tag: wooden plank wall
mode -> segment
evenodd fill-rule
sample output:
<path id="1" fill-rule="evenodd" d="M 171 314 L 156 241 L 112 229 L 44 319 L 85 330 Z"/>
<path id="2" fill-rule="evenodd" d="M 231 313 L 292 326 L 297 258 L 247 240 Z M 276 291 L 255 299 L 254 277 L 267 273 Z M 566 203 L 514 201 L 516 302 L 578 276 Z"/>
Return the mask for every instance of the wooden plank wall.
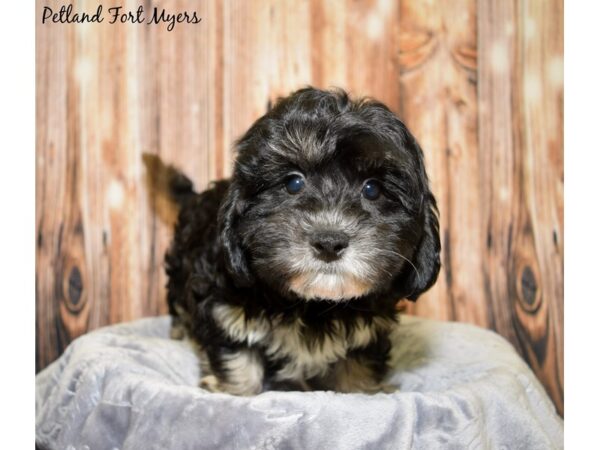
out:
<path id="1" fill-rule="evenodd" d="M 496 330 L 514 344 L 544 384 L 561 414 L 563 410 L 563 129 L 562 100 L 563 0 L 474 0 L 286 1 L 150 0 L 143 3 L 147 11 L 156 6 L 172 11 L 196 10 L 203 19 L 200 25 L 178 25 L 169 33 L 164 26 L 91 24 L 83 25 L 41 24 L 42 4 L 38 4 L 36 23 L 37 129 L 37 265 L 36 276 L 37 334 L 36 358 L 38 371 L 54 360 L 71 340 L 87 331 L 106 324 L 165 313 L 163 255 L 170 236 L 170 226 L 153 212 L 165 209 L 161 197 L 147 188 L 141 154 L 148 151 L 183 168 L 200 188 L 231 173 L 232 143 L 277 97 L 304 85 L 345 87 L 356 95 L 369 95 L 384 101 L 408 124 L 424 148 L 431 181 L 439 203 L 443 244 L 443 270 L 436 286 L 408 310 L 413 314 L 445 320 L 461 320 Z M 98 3 L 85 1 L 75 3 L 76 10 L 94 12 Z M 128 1 L 122 6 L 135 10 L 139 3 Z"/>

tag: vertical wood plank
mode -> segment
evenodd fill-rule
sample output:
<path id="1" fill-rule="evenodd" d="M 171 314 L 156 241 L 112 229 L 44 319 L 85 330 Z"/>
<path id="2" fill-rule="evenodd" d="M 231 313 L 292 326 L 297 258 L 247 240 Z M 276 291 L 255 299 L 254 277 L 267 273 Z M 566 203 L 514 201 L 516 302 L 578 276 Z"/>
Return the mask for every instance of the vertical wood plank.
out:
<path id="1" fill-rule="evenodd" d="M 398 15 L 399 31 L 396 37 L 397 54 L 399 70 L 400 107 L 399 115 L 414 135 L 422 147 L 432 190 L 438 202 L 443 257 L 447 255 L 449 205 L 447 190 L 447 146 L 444 134 L 446 129 L 444 98 L 444 82 L 442 66 L 446 64 L 447 54 L 440 50 L 443 24 L 439 2 L 420 2 L 400 1 Z M 420 298 L 417 303 L 408 305 L 408 311 L 420 315 L 444 320 L 453 319 L 452 304 L 448 286 L 451 282 L 451 268 L 447 258 L 443 258 L 441 271 L 437 281 L 433 288 Z"/>
<path id="2" fill-rule="evenodd" d="M 348 38 L 347 13 L 346 0 L 334 0 L 325 2 L 318 0 L 310 0 L 310 37 L 311 77 L 313 85 L 324 88 L 347 86 L 348 71 L 353 69 L 343 62 L 348 61 L 349 56 L 348 52 L 352 50 L 348 48 L 347 42 Z"/>
<path id="3" fill-rule="evenodd" d="M 447 129 L 448 148 L 447 175 L 449 239 L 445 240 L 446 261 L 450 263 L 451 281 L 448 287 L 450 292 L 454 319 L 479 324 L 485 327 L 492 325 L 488 312 L 486 292 L 484 286 L 484 273 L 486 268 L 483 262 L 484 237 L 481 231 L 481 186 L 484 181 L 479 172 L 477 131 L 477 28 L 476 23 L 477 5 L 475 1 L 464 0 L 457 2 L 448 2 L 443 10 L 445 26 L 447 30 L 446 44 L 449 58 L 447 70 L 453 73 L 452 80 L 446 87 Z"/>
<path id="4" fill-rule="evenodd" d="M 395 113 L 399 113 L 400 103 L 398 80 L 398 62 L 396 56 L 396 36 L 398 32 L 398 23 L 397 19 L 398 3 L 390 1 L 375 1 L 355 2 L 348 0 L 346 4 L 346 60 L 339 60 L 339 64 L 346 64 L 347 88 L 357 97 L 368 96 L 383 102 Z M 330 61 L 324 60 L 321 64 L 328 64 Z"/>
<path id="5" fill-rule="evenodd" d="M 63 300 L 62 284 L 63 274 L 58 265 L 58 261 L 63 251 L 62 243 L 66 211 L 65 204 L 65 169 L 67 138 L 67 71 L 66 66 L 68 46 L 68 31 L 65 27 L 55 26 L 41 26 L 41 11 L 36 8 L 36 137 L 36 231 L 37 235 L 36 260 L 36 370 L 40 370 L 56 357 L 58 351 L 63 349 L 71 341 L 60 315 L 60 304 Z"/>
<path id="6" fill-rule="evenodd" d="M 480 204 L 477 135 L 476 67 L 476 2 L 467 0 L 458 2 L 401 2 L 398 42 L 400 69 L 401 115 L 422 145 L 434 193 L 439 202 L 443 267 L 437 285 L 412 308 L 417 314 L 442 319 L 461 320 L 488 326 L 483 276 L 479 205 Z"/>
<path id="7" fill-rule="evenodd" d="M 506 301 L 512 293 L 508 281 L 508 272 L 511 261 L 512 242 L 515 228 L 514 219 L 518 216 L 520 184 L 519 175 L 516 169 L 520 166 L 519 155 L 514 148 L 516 144 L 513 129 L 513 82 L 510 76 L 515 64 L 515 5 L 510 2 L 481 2 L 479 9 L 479 48 L 483 56 L 479 62 L 478 84 L 479 88 L 479 136 L 480 158 L 482 179 L 489 180 L 482 187 L 482 210 L 483 224 L 486 235 L 486 288 L 491 302 L 490 306 L 495 328 L 503 331 L 504 336 L 512 342 L 517 344 L 517 337 L 512 322 L 512 312 Z"/>

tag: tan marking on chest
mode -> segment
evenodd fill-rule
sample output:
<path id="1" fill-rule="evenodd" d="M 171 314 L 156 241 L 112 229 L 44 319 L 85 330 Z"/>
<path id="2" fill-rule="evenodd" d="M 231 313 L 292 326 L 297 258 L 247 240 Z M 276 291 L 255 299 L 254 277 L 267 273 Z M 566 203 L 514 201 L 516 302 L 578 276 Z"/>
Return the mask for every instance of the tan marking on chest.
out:
<path id="1" fill-rule="evenodd" d="M 342 321 L 332 321 L 333 333 L 324 335 L 322 340 L 315 342 L 308 339 L 306 335 L 307 331 L 306 327 L 300 319 L 290 323 L 282 323 L 281 316 L 270 321 L 265 318 L 254 318 L 246 320 L 243 308 L 226 305 L 216 305 L 213 312 L 215 319 L 229 337 L 239 342 L 245 342 L 249 345 L 259 344 L 264 347 L 266 356 L 273 359 L 285 358 L 289 361 L 277 374 L 278 379 L 286 379 L 301 380 L 324 374 L 329 370 L 331 364 L 346 357 L 348 351 L 367 346 L 375 337 L 378 330 L 389 330 L 394 322 L 386 319 L 377 319 L 367 324 L 362 318 L 357 319 L 356 325 L 349 330 Z"/>

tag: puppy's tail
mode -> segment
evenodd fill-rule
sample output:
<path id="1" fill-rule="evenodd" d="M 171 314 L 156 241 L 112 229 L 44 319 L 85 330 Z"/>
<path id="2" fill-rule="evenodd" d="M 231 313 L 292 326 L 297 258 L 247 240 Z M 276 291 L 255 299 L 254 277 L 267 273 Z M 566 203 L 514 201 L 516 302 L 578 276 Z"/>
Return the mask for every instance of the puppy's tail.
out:
<path id="1" fill-rule="evenodd" d="M 150 203 L 157 214 L 163 221 L 169 224 L 175 224 L 179 209 L 184 206 L 197 195 L 193 187 L 193 182 L 184 174 L 173 166 L 165 164 L 156 154 L 145 153 L 141 156 L 146 169 L 145 180 L 149 197 Z"/>

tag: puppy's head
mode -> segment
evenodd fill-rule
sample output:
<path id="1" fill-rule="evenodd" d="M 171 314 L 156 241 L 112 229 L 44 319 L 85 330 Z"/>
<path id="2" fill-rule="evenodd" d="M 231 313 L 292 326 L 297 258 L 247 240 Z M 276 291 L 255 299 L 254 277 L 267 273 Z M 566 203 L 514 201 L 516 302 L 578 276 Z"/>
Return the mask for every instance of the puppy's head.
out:
<path id="1" fill-rule="evenodd" d="M 258 120 L 237 143 L 238 154 L 229 191 L 220 211 L 221 237 L 228 269 L 240 286 L 258 282 L 265 283 L 283 294 L 308 299 L 346 300 L 372 294 L 388 292 L 414 300 L 435 282 L 440 266 L 440 243 L 435 200 L 429 189 L 421 150 L 414 138 L 390 110 L 380 103 L 369 100 L 351 101 L 344 91 L 324 91 L 306 88 L 278 101 L 274 108 Z"/>

